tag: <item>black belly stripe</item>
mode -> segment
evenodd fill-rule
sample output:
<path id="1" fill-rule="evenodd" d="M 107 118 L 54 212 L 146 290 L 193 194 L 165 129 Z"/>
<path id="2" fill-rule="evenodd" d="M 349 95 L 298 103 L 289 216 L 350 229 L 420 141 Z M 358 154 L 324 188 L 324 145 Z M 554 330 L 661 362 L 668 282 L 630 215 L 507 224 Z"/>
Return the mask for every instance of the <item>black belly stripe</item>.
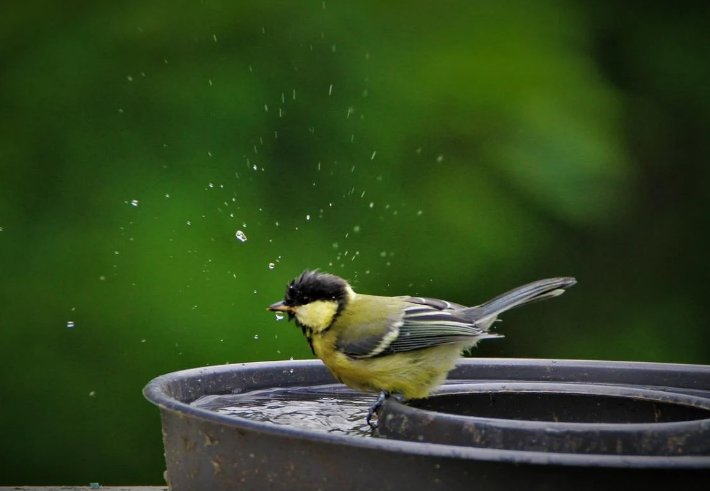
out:
<path id="1" fill-rule="evenodd" d="M 314 349 L 312 336 L 313 336 L 312 330 L 304 326 L 301 326 L 302 332 L 308 343 L 311 351 L 315 356 L 315 351 Z"/>

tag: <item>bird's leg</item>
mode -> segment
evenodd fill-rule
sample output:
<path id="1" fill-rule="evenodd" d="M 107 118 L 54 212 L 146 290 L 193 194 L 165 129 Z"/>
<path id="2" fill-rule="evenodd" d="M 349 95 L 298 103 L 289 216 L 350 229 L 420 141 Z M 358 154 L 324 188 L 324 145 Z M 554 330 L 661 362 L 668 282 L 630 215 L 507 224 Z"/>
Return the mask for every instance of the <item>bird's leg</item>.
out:
<path id="1" fill-rule="evenodd" d="M 369 407 L 366 419 L 367 424 L 373 429 L 376 429 L 378 426 L 378 422 L 372 422 L 372 417 L 380 408 L 384 403 L 387 398 L 391 397 L 395 399 L 400 403 L 404 402 L 404 395 L 397 393 L 392 393 L 385 391 L 381 391 L 373 405 Z"/>
<path id="2" fill-rule="evenodd" d="M 385 391 L 381 391 L 373 405 L 369 407 L 366 419 L 367 424 L 373 429 L 377 429 L 378 423 L 376 422 L 372 422 L 372 417 L 375 413 L 383 404 L 385 400 L 389 395 L 389 393 Z"/>

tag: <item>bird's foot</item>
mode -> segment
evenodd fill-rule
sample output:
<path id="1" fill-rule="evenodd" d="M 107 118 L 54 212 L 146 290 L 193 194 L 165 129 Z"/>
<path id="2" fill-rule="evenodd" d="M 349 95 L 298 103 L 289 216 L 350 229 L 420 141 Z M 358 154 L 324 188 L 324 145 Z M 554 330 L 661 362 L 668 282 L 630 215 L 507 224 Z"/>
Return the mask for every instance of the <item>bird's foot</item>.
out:
<path id="1" fill-rule="evenodd" d="M 383 404 L 385 400 L 390 394 L 385 391 L 381 391 L 373 405 L 371 405 L 368 409 L 366 420 L 367 424 L 373 429 L 376 429 L 378 425 L 377 421 L 373 422 L 372 418 Z"/>
<path id="2" fill-rule="evenodd" d="M 392 397 L 399 402 L 403 402 L 404 398 L 401 394 L 395 393 L 390 393 L 385 391 L 381 391 L 373 405 L 369 407 L 366 419 L 367 424 L 373 429 L 376 429 L 378 426 L 378 421 L 372 421 L 372 418 L 382 406 L 388 397 Z"/>

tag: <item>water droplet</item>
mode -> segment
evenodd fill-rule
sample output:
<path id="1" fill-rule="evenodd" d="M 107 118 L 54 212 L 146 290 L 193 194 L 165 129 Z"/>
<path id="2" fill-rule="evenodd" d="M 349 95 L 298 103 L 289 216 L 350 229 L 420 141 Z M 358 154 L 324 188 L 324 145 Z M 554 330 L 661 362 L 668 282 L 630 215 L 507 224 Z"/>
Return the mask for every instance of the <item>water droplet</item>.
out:
<path id="1" fill-rule="evenodd" d="M 88 397 L 95 397 L 96 395 L 96 391 L 92 391 L 94 390 L 90 391 L 88 395 L 90 396 Z"/>
<path id="2" fill-rule="evenodd" d="M 421 216 L 423 214 L 423 210 L 418 210 L 417 212 L 417 216 Z"/>
<path id="3" fill-rule="evenodd" d="M 274 262 L 270 262 L 268 265 L 268 268 L 272 270 L 275 268 L 275 264 Z"/>
<path id="4" fill-rule="evenodd" d="M 247 241 L 247 237 L 245 233 L 241 230 L 237 230 L 235 236 L 240 242 L 245 242 Z"/>
<path id="5" fill-rule="evenodd" d="M 307 214 L 306 216 L 306 220 L 310 220 L 311 217 L 310 214 Z"/>
<path id="6" fill-rule="evenodd" d="M 284 319 L 284 315 L 280 313 L 276 313 L 275 316 L 276 320 L 279 321 Z"/>
<path id="7" fill-rule="evenodd" d="M 358 233 L 360 232 L 360 227 L 359 225 L 355 225 L 353 228 L 353 232 Z"/>
<path id="8" fill-rule="evenodd" d="M 373 208 L 374 206 L 374 202 L 370 202 L 369 204 L 369 208 Z"/>
<path id="9" fill-rule="evenodd" d="M 187 226 L 191 226 L 191 221 L 189 220 L 187 220 L 186 223 Z"/>
<path id="10" fill-rule="evenodd" d="M 289 374 L 293 374 L 294 373 L 294 369 L 290 369 L 289 372 Z"/>
<path id="11" fill-rule="evenodd" d="M 209 188 L 214 188 L 214 184 L 211 182 L 209 182 L 208 185 Z"/>
<path id="12" fill-rule="evenodd" d="M 130 206 L 137 207 L 139 205 L 139 201 L 135 199 L 133 199 L 134 200 L 131 200 L 130 204 L 132 205 Z"/>
<path id="13" fill-rule="evenodd" d="M 254 337 L 255 340 L 258 340 L 259 339 L 259 335 L 257 334 L 255 334 Z"/>
<path id="14" fill-rule="evenodd" d="M 376 151 L 372 151 L 374 152 L 371 155 L 371 160 L 374 160 L 375 157 L 377 152 Z"/>
<path id="15" fill-rule="evenodd" d="M 146 343 L 147 340 L 144 338 L 142 340 L 141 338 L 141 343 Z"/>
<path id="16" fill-rule="evenodd" d="M 71 321 L 67 321 L 66 326 L 69 329 L 73 329 L 75 326 L 75 322 L 70 320 Z"/>
<path id="17" fill-rule="evenodd" d="M 170 198 L 170 194 L 168 193 L 167 192 L 164 196 L 166 197 L 164 198 Z"/>

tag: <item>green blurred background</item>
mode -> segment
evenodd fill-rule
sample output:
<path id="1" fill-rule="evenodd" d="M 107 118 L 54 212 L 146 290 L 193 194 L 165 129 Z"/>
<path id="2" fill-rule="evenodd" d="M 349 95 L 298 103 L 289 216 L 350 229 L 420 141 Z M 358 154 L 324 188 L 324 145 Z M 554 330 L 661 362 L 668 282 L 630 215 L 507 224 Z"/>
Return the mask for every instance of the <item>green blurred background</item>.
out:
<path id="1" fill-rule="evenodd" d="M 524 282 L 552 275 L 575 275 L 580 283 L 561 299 L 509 313 L 497 329 L 508 337 L 480 345 L 475 356 L 573 358 L 710 363 L 706 245 L 710 101 L 709 12 L 704 3 L 522 1 L 415 3 L 205 2 L 12 2 L 0 20 L 0 240 L 1 472 L 1 484 L 161 484 L 163 461 L 158 410 L 143 399 L 141 389 L 153 377 L 175 370 L 221 363 L 311 357 L 299 331 L 263 309 L 282 296 L 285 283 L 305 268 L 319 268 L 347 277 L 358 290 L 382 294 L 422 294 L 472 305 Z"/>

